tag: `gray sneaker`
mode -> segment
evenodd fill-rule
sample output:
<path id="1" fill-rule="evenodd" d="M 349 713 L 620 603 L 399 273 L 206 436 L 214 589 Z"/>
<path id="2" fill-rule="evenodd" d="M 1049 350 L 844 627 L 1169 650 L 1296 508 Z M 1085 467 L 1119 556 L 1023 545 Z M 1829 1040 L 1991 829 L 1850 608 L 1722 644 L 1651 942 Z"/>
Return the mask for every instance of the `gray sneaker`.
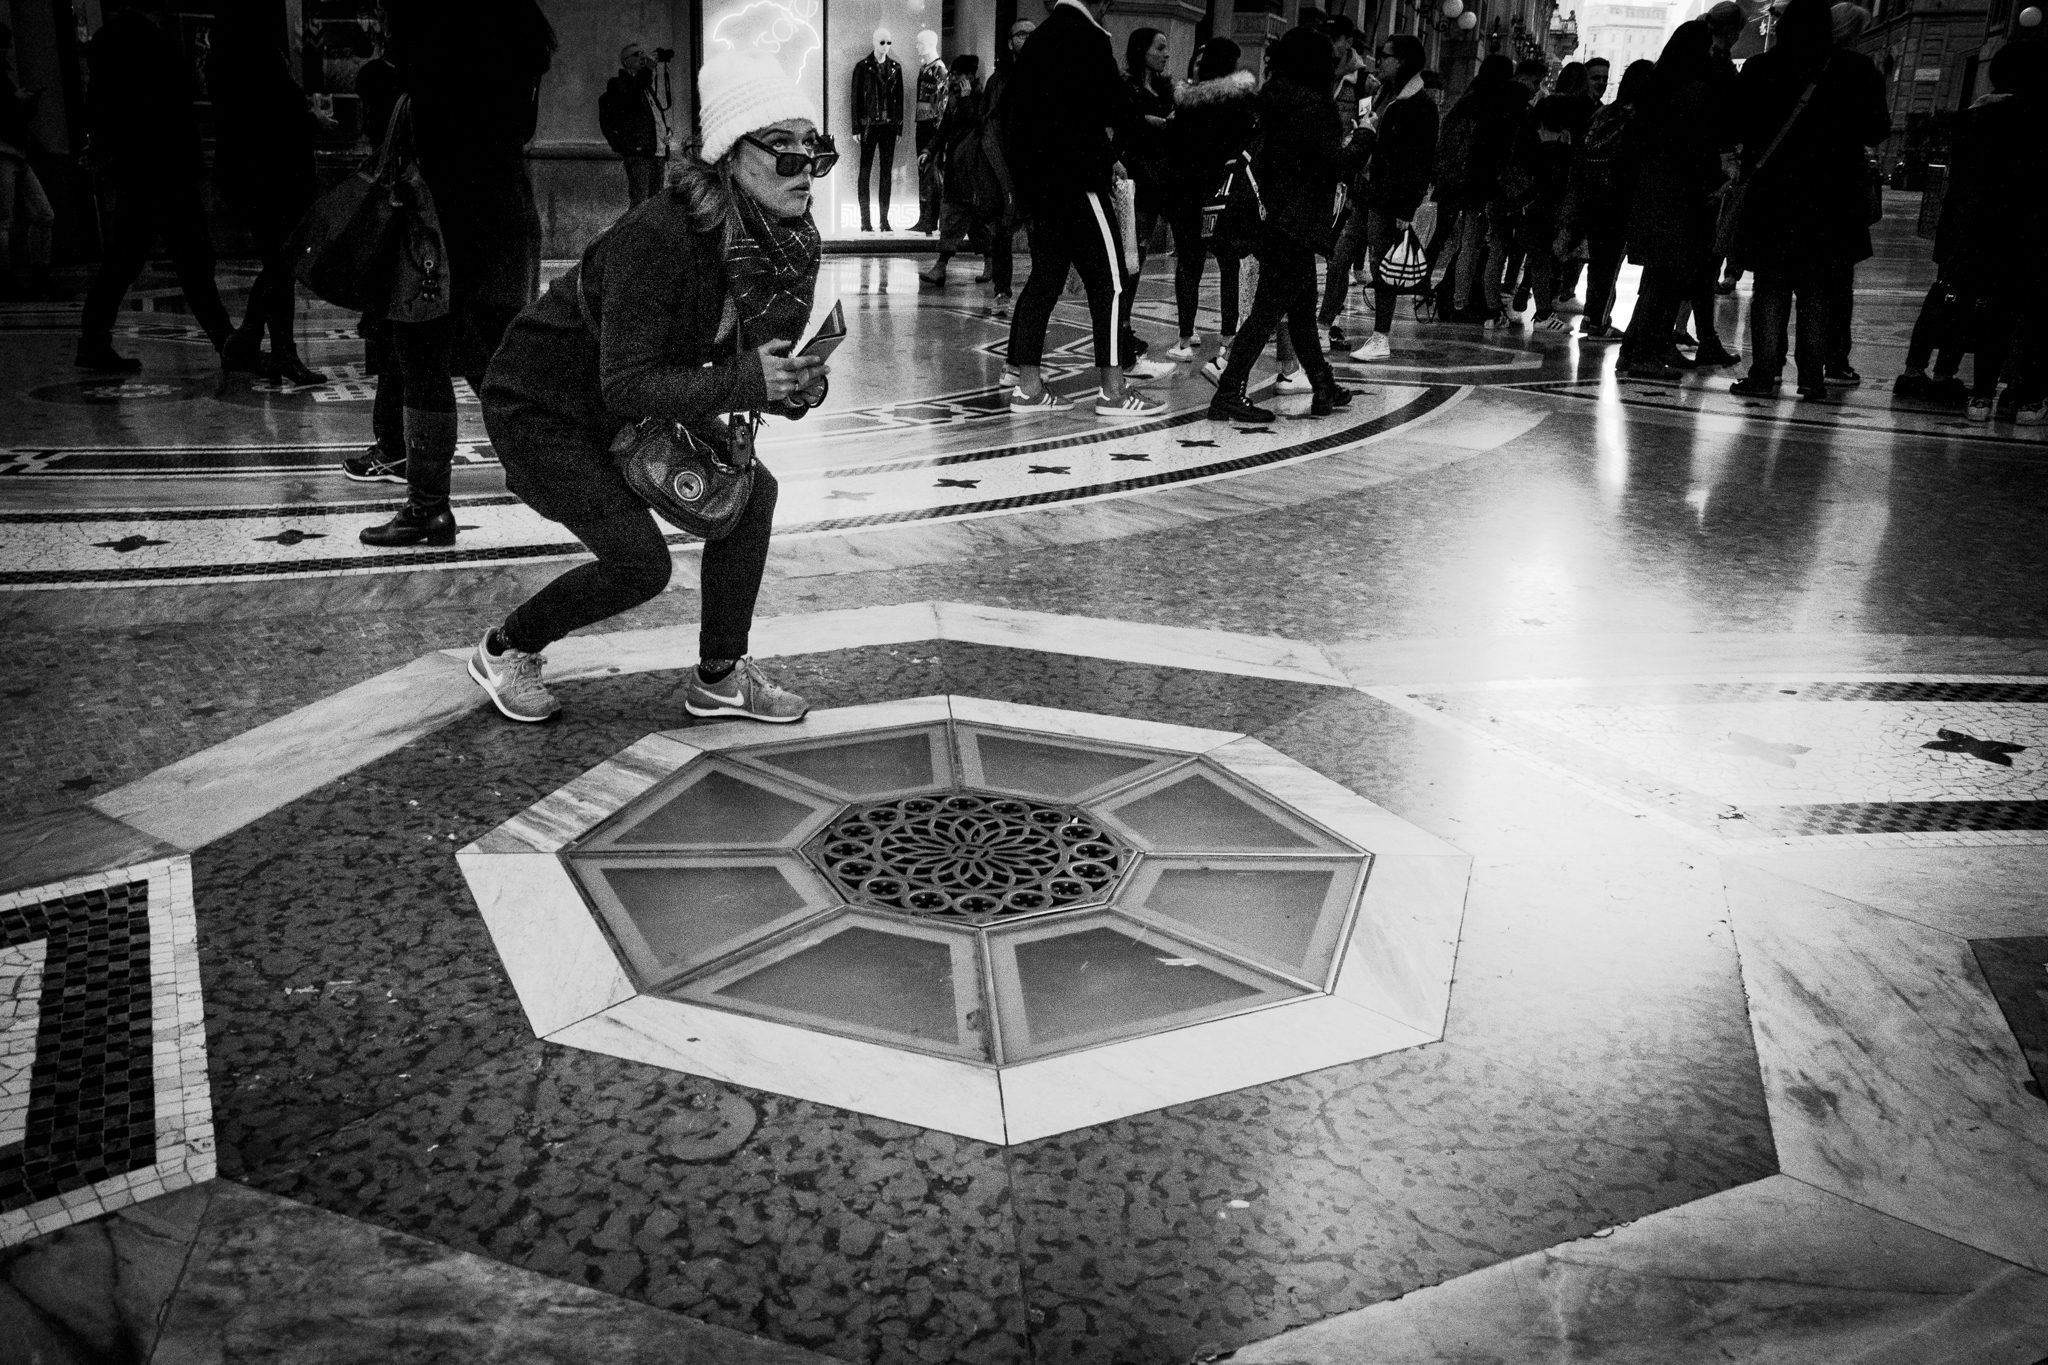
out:
<path id="1" fill-rule="evenodd" d="M 707 684 L 693 668 L 685 693 L 684 707 L 689 714 L 698 717 L 734 716 L 778 724 L 800 721 L 808 711 L 807 702 L 801 697 L 784 690 L 771 681 L 750 658 L 741 658 L 732 672 L 715 684 Z"/>
<path id="2" fill-rule="evenodd" d="M 488 630 L 469 659 L 468 674 L 487 692 L 496 708 L 508 719 L 526 723 L 544 722 L 560 712 L 560 703 L 541 682 L 541 670 L 546 661 L 544 654 L 521 651 L 508 646 L 501 654 L 493 655 L 487 650 Z"/>

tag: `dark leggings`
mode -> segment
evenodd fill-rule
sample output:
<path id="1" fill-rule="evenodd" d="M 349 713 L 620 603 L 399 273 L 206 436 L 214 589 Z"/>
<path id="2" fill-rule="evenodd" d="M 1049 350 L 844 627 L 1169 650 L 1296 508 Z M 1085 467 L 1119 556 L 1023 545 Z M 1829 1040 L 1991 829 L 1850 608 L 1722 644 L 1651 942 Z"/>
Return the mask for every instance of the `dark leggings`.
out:
<path id="1" fill-rule="evenodd" d="M 1272 241 L 1260 252 L 1260 278 L 1251 308 L 1231 347 L 1218 390 L 1224 393 L 1241 393 L 1252 368 L 1284 315 L 1297 358 L 1314 381 L 1326 381 L 1331 373 L 1323 355 L 1317 314 L 1318 294 L 1314 255 L 1305 247 L 1289 242 Z"/>
<path id="2" fill-rule="evenodd" d="M 1967 301 L 1953 296 L 1952 285 L 1938 278 L 1927 292 L 1910 336 L 1904 367 L 1909 372 L 1925 371 L 1933 358 L 1935 377 L 1950 378 L 1957 374 L 1967 344 L 1960 318 L 1967 308 Z"/>
<path id="3" fill-rule="evenodd" d="M 288 185 L 275 194 L 248 196 L 238 207 L 245 219 L 262 261 L 261 271 L 252 286 L 242 332 L 257 334 L 267 329 L 273 354 L 294 353 L 295 281 L 288 239 L 315 196 L 311 181 L 301 185 Z"/>
<path id="4" fill-rule="evenodd" d="M 448 505 L 456 428 L 456 406 L 451 365 L 460 314 L 452 314 L 424 323 L 389 323 L 391 342 L 402 387 L 404 443 L 409 500 L 415 507 L 432 510 Z M 475 310 L 466 314 L 483 336 L 483 354 L 493 351 L 516 310 Z M 481 393 L 484 377 L 480 370 L 464 374 L 474 392 Z"/>
<path id="5" fill-rule="evenodd" d="M 515 648 L 535 652 L 576 630 L 607 619 L 649 601 L 668 587 L 673 567 L 670 547 L 649 509 L 635 497 L 610 462 L 604 440 L 485 405 L 494 444 L 506 469 L 508 486 L 540 514 L 563 525 L 597 557 L 564 572 L 511 612 L 501 629 L 503 639 Z M 757 464 L 752 494 L 741 522 L 723 539 L 705 544 L 702 562 L 699 651 L 704 659 L 734 659 L 748 654 L 750 628 L 767 556 L 779 484 L 764 465 Z"/>
<path id="6" fill-rule="evenodd" d="M 1202 278 L 1210 245 L 1202 236 L 1202 206 L 1198 203 L 1180 205 L 1168 217 L 1175 254 L 1175 292 L 1180 337 L 1195 335 Z M 1216 254 L 1221 290 L 1222 331 L 1235 332 L 1240 310 L 1241 259 L 1218 250 Z"/>
<path id="7" fill-rule="evenodd" d="M 1588 325 L 1607 323 L 1614 290 L 1622 263 L 1625 245 L 1625 232 L 1607 224 L 1599 230 L 1587 232 L 1587 241 L 1589 256 L 1585 305 L 1582 316 Z"/>

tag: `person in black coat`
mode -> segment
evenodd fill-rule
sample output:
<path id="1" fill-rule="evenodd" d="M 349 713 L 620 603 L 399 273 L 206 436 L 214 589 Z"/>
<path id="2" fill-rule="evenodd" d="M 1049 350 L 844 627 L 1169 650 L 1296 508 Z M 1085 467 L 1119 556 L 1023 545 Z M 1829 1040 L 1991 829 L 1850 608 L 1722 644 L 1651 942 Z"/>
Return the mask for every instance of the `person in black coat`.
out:
<path id="1" fill-rule="evenodd" d="M 1249 151 L 1256 128 L 1256 83 L 1251 73 L 1238 69 L 1242 49 L 1229 38 L 1215 37 L 1202 46 L 1193 79 L 1175 90 L 1175 113 L 1168 130 L 1169 187 L 1166 211 L 1175 249 L 1175 293 L 1180 340 L 1166 355 L 1173 360 L 1192 358 L 1199 341 L 1196 326 L 1201 280 L 1210 244 L 1203 236 L 1203 210 L 1223 182 L 1227 165 Z M 1240 308 L 1240 257 L 1216 244 L 1221 296 L 1221 333 L 1226 339 L 1237 332 Z"/>
<path id="2" fill-rule="evenodd" d="M 1672 344 L 1682 309 L 1693 298 L 1701 363 L 1720 362 L 1722 349 L 1713 329 L 1712 263 L 1718 192 L 1724 181 L 1723 156 L 1734 143 L 1733 111 L 1724 104 L 1725 88 L 1717 77 L 1711 30 L 1703 20 L 1690 20 L 1675 29 L 1658 60 L 1649 99 L 1634 120 L 1637 175 L 1629 205 L 1627 255 L 1644 269 L 1635 309 L 1622 342 L 1618 368 L 1636 377 L 1668 383 L 1692 365 Z"/>
<path id="3" fill-rule="evenodd" d="M 318 384 L 325 378 L 301 360 L 294 335 L 295 277 L 286 242 L 315 197 L 314 136 L 318 126 L 302 90 L 290 72 L 274 10 L 262 0 L 231 0 L 220 7 L 213 27 L 206 78 L 216 117 L 215 185 L 247 224 L 263 265 L 251 291 L 245 320 L 227 341 L 222 356 L 226 369 L 265 374 L 294 385 Z M 261 350 L 266 327 L 271 341 L 267 361 Z"/>
<path id="4" fill-rule="evenodd" d="M 537 291 L 541 230 L 523 154 L 537 124 L 539 83 L 551 64 L 556 38 L 536 0 L 394 0 L 388 11 L 390 54 L 404 81 L 419 167 L 431 190 L 443 235 L 451 304 L 448 315 L 425 323 L 387 322 L 403 389 L 407 503 L 391 521 L 361 531 L 362 543 L 386 548 L 453 544 L 458 529 L 448 501 L 457 429 L 453 376 L 460 372 L 475 390 L 506 327 Z"/>
<path id="5" fill-rule="evenodd" d="M 630 206 L 637 206 L 660 186 L 668 150 L 666 127 L 669 103 L 656 93 L 656 63 L 648 58 L 641 44 L 633 42 L 621 49 L 619 73 L 609 79 L 598 105 L 600 131 L 613 152 L 621 157 L 626 175 Z M 665 67 L 662 73 L 664 91 L 667 79 Z"/>
<path id="6" fill-rule="evenodd" d="M 1471 83 L 1443 121 L 1433 175 L 1438 212 L 1455 217 L 1452 310 L 1439 316 L 1441 321 L 1480 321 L 1492 318 L 1498 310 L 1497 291 L 1489 291 L 1488 281 L 1498 277 L 1503 267 L 1489 261 L 1491 235 L 1487 213 L 1527 95 L 1514 80 L 1514 60 L 1498 53 L 1483 60 Z"/>
<path id="7" fill-rule="evenodd" d="M 87 47 L 91 154 L 112 199 L 102 261 L 83 303 L 76 362 L 82 369 L 129 373 L 141 369 L 141 361 L 115 353 L 110 335 L 122 298 L 141 272 L 156 237 L 163 236 L 188 306 L 218 351 L 234 329 L 215 282 L 215 258 L 199 189 L 205 166 L 189 77 L 190 65 L 170 29 L 172 21 L 161 0 L 126 0 L 114 8 Z"/>
<path id="8" fill-rule="evenodd" d="M 1609 322 L 1612 299 L 1626 245 L 1627 223 L 1636 174 L 1637 139 L 1632 124 L 1652 97 L 1656 63 L 1640 59 L 1625 69 L 1615 101 L 1596 110 L 1573 168 L 1559 235 L 1584 240 L 1588 254 L 1587 292 L 1580 336 L 1599 341 L 1619 340 L 1623 334 Z"/>
<path id="9" fill-rule="evenodd" d="M 1735 130 L 1743 149 L 1743 176 L 1748 186 L 1732 255 L 1756 274 L 1751 307 L 1751 368 L 1733 389 L 1744 396 L 1775 397 L 1786 357 L 1788 329 L 1796 295 L 1799 321 L 1795 352 L 1799 397 L 1825 401 L 1826 283 L 1831 271 L 1870 257 L 1865 148 L 1889 136 L 1890 120 L 1882 86 L 1869 63 L 1835 62 L 1828 0 L 1790 0 L 1778 27 L 1775 46 L 1747 60 L 1739 77 Z"/>
<path id="10" fill-rule="evenodd" d="M 1399 33 L 1382 40 L 1377 53 L 1379 91 L 1370 104 L 1354 142 L 1364 142 L 1370 150 L 1361 192 L 1350 210 L 1362 220 L 1367 269 L 1376 271 L 1378 261 L 1397 241 L 1400 227 L 1411 219 L 1429 187 L 1437 147 L 1438 120 L 1435 106 L 1425 94 L 1422 70 L 1426 57 L 1419 39 Z M 1354 355 L 1365 362 L 1386 359 L 1390 354 L 1390 334 L 1396 298 L 1394 290 L 1375 284 L 1373 334 Z M 1333 344 L 1341 335 L 1333 325 L 1344 300 L 1346 275 L 1339 271 L 1339 254 L 1334 252 L 1320 322 L 1331 329 Z"/>
<path id="11" fill-rule="evenodd" d="M 1860 385 L 1862 377 L 1851 365 L 1855 263 L 1844 259 L 1831 268 L 1825 285 L 1827 325 L 1823 379 L 1829 384 Z M 1855 40 L 1872 18 L 1869 10 L 1845 0 L 1840 0 L 1831 7 L 1831 34 L 1836 49 L 1830 59 L 1831 65 L 1869 68 L 1856 74 L 1855 82 L 1882 90 L 1885 81 L 1870 57 L 1854 49 Z M 1877 166 L 1866 152 L 1866 196 L 1880 195 Z"/>
<path id="12" fill-rule="evenodd" d="M 1165 73 L 1171 52 L 1164 31 L 1142 26 L 1131 33 L 1125 42 L 1124 74 L 1129 87 L 1130 111 L 1125 139 L 1118 144 L 1119 158 L 1135 187 L 1137 271 L 1123 297 L 1120 327 L 1125 349 L 1140 356 L 1147 349 L 1130 324 L 1139 280 L 1171 189 L 1168 180 L 1172 169 L 1167 157 L 1167 134 L 1176 108 L 1174 80 Z"/>
<path id="13" fill-rule="evenodd" d="M 1017 415 L 1066 412 L 1073 404 L 1044 388 L 1040 366 L 1048 323 L 1070 270 L 1079 272 L 1088 301 L 1100 390 L 1093 412 L 1112 421 L 1140 419 L 1157 414 L 1163 405 L 1127 389 L 1125 381 L 1159 378 L 1173 367 L 1138 360 L 1125 346 L 1119 327 L 1122 295 L 1131 282 L 1124 266 L 1111 186 L 1122 171 L 1116 152 L 1117 139 L 1130 137 L 1133 114 L 1109 33 L 1101 25 L 1109 0 L 1057 0 L 1019 54 L 1004 96 L 1003 149 L 1027 224 L 1033 265 L 1012 317 L 1008 357 L 1018 379 L 1008 401 Z"/>
<path id="14" fill-rule="evenodd" d="M 794 419 L 825 399 L 829 380 L 823 360 L 788 354 L 811 316 L 821 252 L 810 210 L 813 176 L 837 160 L 817 135 L 814 107 L 767 53 L 743 51 L 715 56 L 700 72 L 702 152 L 682 159 L 673 184 L 625 214 L 509 326 L 481 388 L 485 421 L 511 491 L 540 515 L 565 527 L 596 555 L 553 580 L 482 636 L 468 669 L 507 719 L 537 723 L 560 709 L 542 681 L 543 649 L 569 633 L 651 600 L 669 584 L 673 562 L 664 532 L 621 474 L 610 452 L 615 432 L 646 419 L 681 424 L 714 440 L 730 413 L 736 426 L 764 411 Z M 735 529 L 703 547 L 699 663 L 684 688 L 688 713 L 793 723 L 806 713 L 803 701 L 773 684 L 747 656 L 751 621 L 768 551 L 778 484 L 757 459 L 749 500 Z"/>
<path id="15" fill-rule="evenodd" d="M 1355 173 L 1372 147 L 1363 138 L 1347 144 L 1333 95 L 1334 51 L 1328 39 L 1313 30 L 1297 27 L 1272 47 L 1269 79 L 1258 95 L 1259 143 L 1254 162 L 1266 207 L 1258 251 L 1260 278 L 1251 309 L 1233 344 L 1208 411 L 1213 420 L 1272 422 L 1275 415 L 1252 405 L 1245 394 L 1251 369 L 1284 315 L 1297 357 L 1313 384 L 1312 414 L 1326 415 L 1351 401 L 1349 392 L 1338 385 L 1322 350 L 1317 314 L 1316 254 L 1330 243 L 1330 208 L 1338 182 Z"/>

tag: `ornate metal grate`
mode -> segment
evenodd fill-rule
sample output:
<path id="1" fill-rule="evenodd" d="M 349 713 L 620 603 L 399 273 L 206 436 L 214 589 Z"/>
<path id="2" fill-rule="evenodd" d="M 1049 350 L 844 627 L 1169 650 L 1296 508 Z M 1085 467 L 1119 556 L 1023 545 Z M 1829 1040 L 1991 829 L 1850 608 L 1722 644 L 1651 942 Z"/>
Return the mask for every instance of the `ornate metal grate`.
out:
<path id="1" fill-rule="evenodd" d="M 806 854 L 853 903 L 977 924 L 1106 899 L 1133 855 L 1125 844 L 1079 810 L 1006 796 L 963 792 L 849 807 L 805 848 Z"/>

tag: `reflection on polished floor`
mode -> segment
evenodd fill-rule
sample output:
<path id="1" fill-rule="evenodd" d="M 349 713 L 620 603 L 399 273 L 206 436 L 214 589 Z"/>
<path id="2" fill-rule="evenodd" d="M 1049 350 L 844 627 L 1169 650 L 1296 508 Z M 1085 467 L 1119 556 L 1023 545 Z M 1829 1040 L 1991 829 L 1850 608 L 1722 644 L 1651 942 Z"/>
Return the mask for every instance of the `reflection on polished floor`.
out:
<path id="1" fill-rule="evenodd" d="M 373 389 L 349 317 L 313 310 L 300 325 L 318 387 L 219 382 L 166 280 L 136 297 L 117 338 L 146 369 L 105 380 L 68 367 L 75 304 L 0 308 L 0 583 L 10 779 L 0 799 L 0 1341 L 38 1361 L 483 1360 L 973 1362 L 2046 1361 L 2048 1343 L 2048 435 L 1889 396 L 1928 268 L 1897 212 L 1859 278 L 1856 364 L 1871 380 L 1829 404 L 1735 399 L 1718 371 L 1659 386 L 1616 380 L 1610 351 L 1567 335 L 1399 323 L 1393 364 L 1344 364 L 1359 401 L 1330 419 L 1285 396 L 1270 428 L 1211 423 L 1192 364 L 1164 385 L 1165 415 L 1132 428 L 1001 410 L 1002 326 L 973 286 L 919 291 L 913 258 L 829 259 L 851 326 L 828 409 L 763 441 L 785 489 L 754 653 L 817 709 L 787 730 L 691 721 L 679 703 L 694 638 L 695 547 L 677 538 L 677 590 L 549 653 L 566 714 L 545 728 L 499 722 L 461 667 L 477 631 L 578 551 L 506 493 L 473 401 L 462 404 L 456 547 L 380 554 L 354 539 L 400 490 L 344 480 L 336 461 L 366 442 Z M 1051 334 L 1056 388 L 1083 391 L 1084 317 L 1067 301 Z M 1141 287 L 1138 330 L 1171 339 L 1167 259 Z M 1721 335 L 1744 340 L 1747 288 L 1722 302 Z"/>

